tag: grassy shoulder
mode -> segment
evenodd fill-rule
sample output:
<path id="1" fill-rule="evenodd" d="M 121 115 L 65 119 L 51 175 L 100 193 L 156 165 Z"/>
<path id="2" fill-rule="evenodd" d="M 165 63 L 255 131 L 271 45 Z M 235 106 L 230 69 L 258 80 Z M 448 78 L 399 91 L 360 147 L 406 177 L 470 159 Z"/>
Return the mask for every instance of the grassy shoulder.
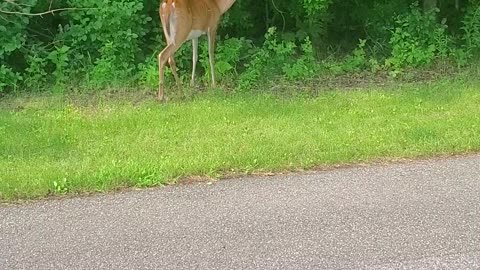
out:
<path id="1" fill-rule="evenodd" d="M 242 95 L 201 95 L 191 100 L 160 105 L 152 100 L 137 102 L 123 98 L 98 99 L 94 102 L 88 102 L 88 95 L 76 100 L 61 96 L 31 96 L 7 97 L 0 101 L 0 201 L 40 198 L 54 194 L 106 191 L 122 187 L 140 187 L 171 183 L 182 177 L 195 176 L 219 176 L 227 174 L 292 170 L 330 164 L 363 162 L 378 159 L 389 159 L 480 151 L 480 80 L 456 80 L 414 85 L 346 91 L 337 90 L 321 92 L 315 97 L 294 97 L 284 98 L 273 95 L 246 94 Z"/>

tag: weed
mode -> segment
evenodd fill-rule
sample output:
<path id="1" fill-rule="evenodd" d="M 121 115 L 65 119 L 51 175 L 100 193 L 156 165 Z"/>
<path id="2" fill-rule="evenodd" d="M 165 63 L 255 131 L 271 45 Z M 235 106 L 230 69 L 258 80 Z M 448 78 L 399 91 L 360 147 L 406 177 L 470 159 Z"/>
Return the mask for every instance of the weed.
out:
<path id="1" fill-rule="evenodd" d="M 53 181 L 54 193 L 57 194 L 63 195 L 67 193 L 68 193 L 69 189 L 69 187 L 68 189 L 69 184 L 66 178 L 64 178 L 60 181 Z"/>

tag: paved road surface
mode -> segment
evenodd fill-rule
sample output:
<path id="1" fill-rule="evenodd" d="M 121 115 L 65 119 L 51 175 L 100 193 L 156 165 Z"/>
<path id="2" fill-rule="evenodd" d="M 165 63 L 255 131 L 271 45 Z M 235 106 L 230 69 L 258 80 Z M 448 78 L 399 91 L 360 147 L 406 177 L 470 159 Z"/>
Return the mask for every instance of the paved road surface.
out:
<path id="1" fill-rule="evenodd" d="M 419 161 L 413 163 L 336 169 L 329 171 L 269 177 L 255 177 L 222 181 L 209 185 L 205 183 L 90 197 L 41 202 L 20 206 L 0 206 L 0 269 L 480 269 L 480 155 L 445 160 Z"/>

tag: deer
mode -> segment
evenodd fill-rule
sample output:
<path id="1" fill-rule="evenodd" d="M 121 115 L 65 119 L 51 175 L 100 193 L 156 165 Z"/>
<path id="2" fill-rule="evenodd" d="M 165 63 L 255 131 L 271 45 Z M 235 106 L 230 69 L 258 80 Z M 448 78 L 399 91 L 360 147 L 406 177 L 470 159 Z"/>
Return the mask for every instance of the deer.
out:
<path id="1" fill-rule="evenodd" d="M 167 45 L 158 55 L 159 81 L 159 86 L 157 98 L 160 102 L 165 100 L 164 91 L 164 72 L 165 66 L 168 60 L 177 88 L 181 86 L 180 80 L 177 73 L 174 58 L 175 52 L 188 40 L 192 40 L 192 49 L 193 53 L 192 60 L 192 72 L 190 85 L 194 86 L 196 66 L 198 59 L 198 38 L 206 34 L 208 41 L 208 52 L 212 86 L 216 87 L 214 64 L 214 49 L 217 29 L 222 15 L 229 10 L 236 0 L 163 0 L 160 6 L 159 11 L 160 18 Z"/>

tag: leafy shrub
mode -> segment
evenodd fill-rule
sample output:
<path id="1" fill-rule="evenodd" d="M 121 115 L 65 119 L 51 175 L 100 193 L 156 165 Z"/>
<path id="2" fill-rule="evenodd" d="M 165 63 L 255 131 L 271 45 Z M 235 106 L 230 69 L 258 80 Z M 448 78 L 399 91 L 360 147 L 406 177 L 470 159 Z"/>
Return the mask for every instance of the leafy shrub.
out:
<path id="1" fill-rule="evenodd" d="M 120 63 L 119 60 L 120 60 L 117 56 L 117 51 L 112 42 L 109 42 L 100 49 L 101 56 L 95 60 L 94 66 L 88 73 L 88 80 L 87 85 L 92 88 L 103 88 L 115 85 L 122 83 L 128 83 L 131 77 L 132 72 L 133 68 L 129 62 Z"/>
<path id="2" fill-rule="evenodd" d="M 27 41 L 26 29 L 29 22 L 29 18 L 24 16 L 15 16 L 9 15 L 4 17 L 3 13 L 0 17 L 0 93 L 5 92 L 8 90 L 14 90 L 18 89 L 22 79 L 21 73 L 15 71 L 19 61 L 13 61 L 15 60 L 8 61 L 10 56 L 19 50 Z M 10 1 L 4 1 L 0 2 L 0 9 L 9 12 L 22 12 L 26 13 L 30 12 L 31 8 L 36 2 L 36 0 L 26 0 L 20 5 Z"/>
<path id="3" fill-rule="evenodd" d="M 276 28 L 271 27 L 265 35 L 265 40 L 263 46 L 256 51 L 251 61 L 245 65 L 246 69 L 240 76 L 240 89 L 246 89 L 259 82 L 261 78 L 276 76 L 280 75 L 290 80 L 307 78 L 315 73 L 318 66 L 315 59 L 312 44 L 309 38 L 305 38 L 298 51 L 298 47 L 293 41 L 279 40 L 276 32 Z"/>
<path id="4" fill-rule="evenodd" d="M 217 43 L 215 50 L 215 72 L 217 79 L 222 80 L 222 78 L 237 76 L 239 72 L 238 65 L 241 61 L 252 49 L 252 41 L 244 38 L 228 38 Z M 204 81 L 208 83 L 211 79 L 210 68 L 208 54 L 208 43 L 203 41 L 200 52 L 199 61 L 205 72 L 204 77 Z"/>
<path id="5" fill-rule="evenodd" d="M 27 61 L 28 65 L 25 70 L 24 75 L 24 83 L 27 88 L 31 90 L 35 90 L 37 91 L 43 88 L 47 83 L 47 66 L 48 62 L 45 56 L 45 52 L 41 51 L 32 50 L 27 57 Z"/>
<path id="6" fill-rule="evenodd" d="M 52 73 L 56 84 L 61 84 L 65 83 L 68 77 L 69 58 L 68 56 L 70 49 L 70 47 L 64 45 L 64 46 L 57 48 L 49 53 L 47 57 L 53 64 L 55 67 L 53 73 Z"/>
<path id="7" fill-rule="evenodd" d="M 329 18 L 328 15 L 328 8 L 333 1 L 331 0 L 303 0 L 302 3 L 305 14 L 305 18 L 302 18 L 308 23 L 303 26 L 308 34 L 312 36 L 315 40 L 321 37 L 321 35 L 325 32 L 326 28 L 326 24 Z"/>
<path id="8" fill-rule="evenodd" d="M 450 54 L 453 58 L 457 64 L 458 67 L 462 67 L 466 65 L 471 57 L 470 53 L 466 50 L 463 48 L 455 48 L 451 50 Z"/>
<path id="9" fill-rule="evenodd" d="M 259 2 L 255 0 L 243 0 L 237 2 L 222 18 L 216 50 L 216 72 L 223 83 L 238 82 L 240 88 L 246 89 L 264 80 L 279 77 L 289 80 L 304 80 L 314 75 L 319 70 L 315 57 L 336 58 L 325 66 L 334 73 L 354 72 L 369 68 L 374 71 L 389 68 L 395 73 L 407 67 L 419 67 L 447 57 L 453 58 L 459 66 L 467 65 L 480 51 L 480 0 L 458 1 L 460 5 L 457 9 L 454 1 L 438 1 L 439 9 L 424 13 L 415 0 L 376 1 L 372 0 L 357 1 L 309 0 L 294 1 L 280 0 Z M 165 44 L 158 16 L 158 1 L 134 0 L 68 0 L 54 1 L 22 0 L 0 1 L 0 16 L 0 83 L 2 90 L 25 88 L 29 90 L 47 89 L 52 85 L 64 85 L 78 79 L 93 88 L 130 85 L 136 80 L 145 86 L 156 88 L 158 83 L 156 56 Z M 190 80 L 191 62 L 191 46 L 187 44 L 179 49 L 175 57 L 181 80 L 185 83 Z M 206 43 L 202 38 L 197 77 L 209 82 L 210 78 Z M 8 12 L 34 13 L 46 11 L 50 8 L 73 8 L 82 8 L 40 16 L 27 16 Z M 170 71 L 167 67 L 165 80 L 171 82 Z M 358 44 L 358 39 L 369 41 Z M 340 60 L 338 55 L 348 55 Z M 330 56 L 330 52 L 334 52 L 335 57 Z"/>
<path id="10" fill-rule="evenodd" d="M 334 61 L 331 63 L 327 63 L 326 66 L 333 74 L 341 74 L 347 72 L 356 72 L 361 70 L 367 67 L 368 63 L 367 62 L 367 58 L 365 50 L 366 40 L 360 39 L 358 45 L 351 54 L 346 57 L 343 61 Z"/>
<path id="11" fill-rule="evenodd" d="M 313 76 L 316 72 L 318 67 L 317 62 L 314 56 L 314 53 L 312 43 L 308 37 L 304 41 L 300 46 L 301 50 L 300 54 L 297 59 L 292 62 L 289 61 L 285 62 L 282 68 L 283 73 L 288 80 L 298 80 L 303 79 L 301 80 L 307 79 Z"/>
<path id="12" fill-rule="evenodd" d="M 26 33 L 25 35 L 26 28 L 30 20 L 28 16 L 17 16 L 11 15 L 6 18 L 0 16 L 0 60 L 3 60 L 13 52 L 21 48 L 25 44 L 27 37 Z M 31 8 L 36 4 L 37 0 L 26 0 L 22 1 L 22 5 L 20 5 L 10 1 L 2 1 L 0 4 L 0 9 L 5 11 L 14 12 L 21 12 L 26 13 L 30 12 Z"/>
<path id="13" fill-rule="evenodd" d="M 19 83 L 22 79 L 22 76 L 18 73 L 15 72 L 10 68 L 4 65 L 0 65 L 0 94 L 7 91 L 8 90 L 15 90 L 19 87 Z"/>
<path id="14" fill-rule="evenodd" d="M 437 22 L 437 17 L 438 9 L 431 10 L 424 13 L 415 3 L 412 7 L 410 12 L 396 17 L 395 24 L 390 41 L 392 49 L 391 57 L 386 60 L 386 65 L 391 66 L 394 70 L 398 70 L 406 66 L 417 67 L 431 63 L 437 57 L 449 55 L 449 47 L 451 44 L 451 39 L 447 36 L 446 31 L 447 26 L 445 20 L 440 23 Z"/>
<path id="15" fill-rule="evenodd" d="M 157 85 L 159 84 L 158 77 L 158 72 L 157 57 L 154 56 L 149 58 L 143 63 L 138 64 L 138 79 L 141 85 L 147 88 L 154 89 L 159 86 Z M 165 80 L 169 82 L 169 76 L 167 76 L 169 70 L 167 68 L 165 71 Z"/>
<path id="16" fill-rule="evenodd" d="M 463 20 L 463 25 L 461 28 L 464 32 L 463 38 L 466 46 L 466 51 L 474 53 L 480 49 L 480 3 L 477 5 L 472 4 L 472 6 L 468 9 L 466 14 Z"/>
<path id="17" fill-rule="evenodd" d="M 280 54 L 278 57 L 272 58 L 272 50 L 278 47 L 275 35 L 276 29 L 274 28 L 270 28 L 265 35 L 265 41 L 262 47 L 255 49 L 257 50 L 252 51 L 253 53 L 251 60 L 245 64 L 245 68 L 246 68 L 239 78 L 239 89 L 245 90 L 250 88 L 257 83 L 260 79 L 262 75 L 266 75 L 268 61 L 271 60 L 275 61 L 275 63 L 269 62 L 275 66 L 277 61 L 281 56 Z M 279 51 L 281 49 L 276 49 Z"/>
<path id="18" fill-rule="evenodd" d="M 59 34 L 58 39 L 65 40 L 66 45 L 76 48 L 73 52 L 76 59 L 83 59 L 87 55 L 93 59 L 93 62 L 97 67 L 92 71 L 94 76 L 90 80 L 98 78 L 100 86 L 106 82 L 105 78 L 110 72 L 112 76 L 118 77 L 118 70 L 127 71 L 135 66 L 136 59 L 141 53 L 141 45 L 142 38 L 146 33 L 146 23 L 152 19 L 143 13 L 143 2 L 134 0 L 123 0 L 119 1 L 107 0 L 67 0 L 69 6 L 78 6 L 89 7 L 93 9 L 71 11 L 63 14 L 68 18 L 68 23 Z"/>

